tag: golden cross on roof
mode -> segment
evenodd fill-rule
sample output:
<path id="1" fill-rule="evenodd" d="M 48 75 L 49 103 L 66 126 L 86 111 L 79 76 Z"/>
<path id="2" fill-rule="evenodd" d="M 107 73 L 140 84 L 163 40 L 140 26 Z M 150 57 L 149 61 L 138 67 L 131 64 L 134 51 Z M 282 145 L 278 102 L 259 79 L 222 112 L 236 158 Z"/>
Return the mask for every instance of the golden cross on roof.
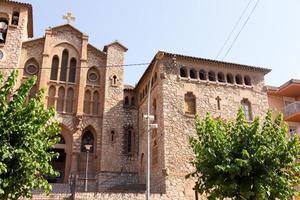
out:
<path id="1" fill-rule="evenodd" d="M 67 14 L 63 16 L 63 19 L 66 20 L 67 24 L 70 24 L 71 21 L 75 21 L 76 18 L 74 16 L 73 17 L 71 12 L 69 12 L 67 13 Z"/>

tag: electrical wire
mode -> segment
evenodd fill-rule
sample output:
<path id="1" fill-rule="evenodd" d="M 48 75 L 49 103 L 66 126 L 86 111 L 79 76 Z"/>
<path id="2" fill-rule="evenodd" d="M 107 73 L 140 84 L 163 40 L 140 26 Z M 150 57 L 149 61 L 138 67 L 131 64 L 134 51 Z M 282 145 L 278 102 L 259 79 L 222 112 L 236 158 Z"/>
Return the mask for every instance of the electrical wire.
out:
<path id="1" fill-rule="evenodd" d="M 226 45 L 232 36 L 235 31 L 236 27 L 237 28 L 246 12 L 251 4 L 252 0 L 249 0 L 248 4 L 246 6 L 241 14 L 239 18 L 233 27 L 230 33 L 223 44 L 218 53 L 216 57 L 215 58 L 215 59 L 219 59 L 218 58 L 224 49 Z"/>
<path id="2" fill-rule="evenodd" d="M 151 64 L 149 63 L 135 63 L 133 64 L 114 65 L 110 65 L 96 66 L 97 67 L 106 67 L 104 68 L 111 67 L 125 67 L 140 66 L 145 66 Z M 7 67 L 1 68 L 0 66 L 0 70 L 5 69 L 24 69 L 24 67 L 17 67 L 15 68 L 11 67 Z M 40 67 L 42 68 L 37 68 L 40 69 L 53 69 L 50 67 Z M 85 68 L 92 68 L 90 67 L 76 67 L 76 69 Z M 63 69 L 69 69 L 72 67 L 66 67 Z"/>
<path id="3" fill-rule="evenodd" d="M 261 1 L 259 0 L 257 0 L 255 5 L 248 16 L 242 27 L 236 36 L 231 44 L 229 49 L 228 49 L 226 53 L 222 59 L 222 61 L 225 59 L 231 50 L 238 38 L 241 33 L 250 19 L 252 15 L 257 7 L 259 2 Z"/>

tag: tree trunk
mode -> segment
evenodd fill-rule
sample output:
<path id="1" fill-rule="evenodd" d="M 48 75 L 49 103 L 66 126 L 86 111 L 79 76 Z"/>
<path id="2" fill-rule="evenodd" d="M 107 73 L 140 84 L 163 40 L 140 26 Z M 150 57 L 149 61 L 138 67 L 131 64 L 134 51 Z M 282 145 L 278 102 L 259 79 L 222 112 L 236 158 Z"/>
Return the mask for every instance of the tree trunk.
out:
<path id="1" fill-rule="evenodd" d="M 257 197 L 253 196 L 252 197 L 251 195 L 250 200 L 258 200 Z"/>

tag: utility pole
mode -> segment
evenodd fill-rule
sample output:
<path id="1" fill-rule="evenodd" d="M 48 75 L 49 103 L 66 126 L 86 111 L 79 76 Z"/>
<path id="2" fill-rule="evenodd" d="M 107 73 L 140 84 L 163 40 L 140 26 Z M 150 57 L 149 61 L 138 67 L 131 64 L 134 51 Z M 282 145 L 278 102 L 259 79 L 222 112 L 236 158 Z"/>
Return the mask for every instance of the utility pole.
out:
<path id="1" fill-rule="evenodd" d="M 151 95 L 152 83 L 152 78 L 155 71 L 155 67 L 157 63 L 157 61 L 163 58 L 164 54 L 162 53 L 158 53 L 155 59 L 157 60 L 154 62 L 150 77 L 149 76 L 149 81 L 150 83 L 148 88 L 147 97 L 147 115 L 144 115 L 144 119 L 147 120 L 147 132 L 146 130 L 147 138 L 147 168 L 146 187 L 146 200 L 150 200 L 150 163 L 151 157 L 150 153 L 151 139 L 150 134 L 151 136 L 151 130 L 153 129 L 157 129 L 158 127 L 158 125 L 156 124 L 152 124 L 149 122 L 154 120 L 154 116 L 152 115 L 150 115 L 151 98 L 150 93 Z"/>

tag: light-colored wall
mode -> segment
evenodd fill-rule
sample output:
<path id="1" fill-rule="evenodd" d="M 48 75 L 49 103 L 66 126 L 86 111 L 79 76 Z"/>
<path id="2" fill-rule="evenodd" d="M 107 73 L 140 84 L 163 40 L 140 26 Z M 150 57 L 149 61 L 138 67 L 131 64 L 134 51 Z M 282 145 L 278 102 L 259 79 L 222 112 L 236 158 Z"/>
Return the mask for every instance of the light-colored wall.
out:
<path id="1" fill-rule="evenodd" d="M 8 31 L 7 34 L 6 39 L 6 43 L 4 44 L 0 44 L 0 50 L 4 52 L 4 57 L 0 62 L 0 68 L 17 68 L 19 67 L 21 51 L 22 42 L 28 38 L 27 32 L 28 16 L 28 9 L 19 5 L 14 5 L 9 3 L 1 2 L 0 7 L 0 13 L 7 14 L 9 17 L 8 21 L 9 21 Z M 18 26 L 12 25 L 11 24 L 12 14 L 14 10 L 14 9 L 18 9 L 20 11 L 19 22 Z M 12 70 L 5 70 L 1 72 L 6 76 L 8 76 L 10 71 Z"/>

